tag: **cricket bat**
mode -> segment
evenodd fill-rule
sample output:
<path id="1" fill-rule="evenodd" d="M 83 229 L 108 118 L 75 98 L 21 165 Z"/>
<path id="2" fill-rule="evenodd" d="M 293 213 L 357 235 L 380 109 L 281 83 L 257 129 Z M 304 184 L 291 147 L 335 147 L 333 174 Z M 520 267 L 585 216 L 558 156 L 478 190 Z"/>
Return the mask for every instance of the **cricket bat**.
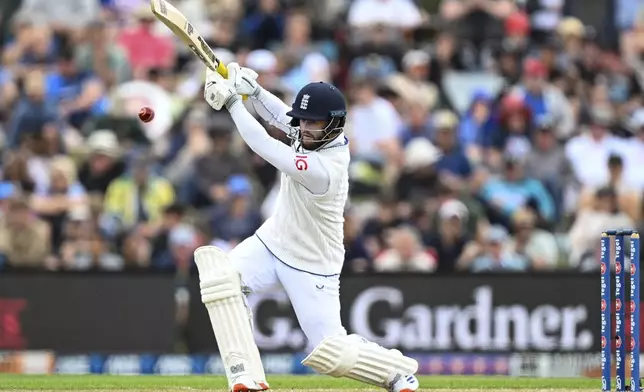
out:
<path id="1" fill-rule="evenodd" d="M 151 12 L 162 22 L 191 49 L 196 56 L 210 69 L 217 72 L 225 78 L 228 76 L 226 65 L 222 63 L 216 56 L 214 52 L 192 25 L 181 12 L 165 0 L 150 0 Z M 242 97 L 247 100 L 247 95 Z"/>

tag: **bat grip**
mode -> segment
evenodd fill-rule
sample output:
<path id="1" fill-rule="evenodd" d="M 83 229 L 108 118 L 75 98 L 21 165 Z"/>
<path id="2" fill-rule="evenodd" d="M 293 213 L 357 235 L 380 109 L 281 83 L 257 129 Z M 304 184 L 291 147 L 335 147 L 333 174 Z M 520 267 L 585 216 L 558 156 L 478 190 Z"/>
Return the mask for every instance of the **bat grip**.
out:
<path id="1" fill-rule="evenodd" d="M 220 75 L 227 79 L 228 78 L 228 74 L 226 66 L 223 63 L 219 62 L 216 70 Z M 245 95 L 241 95 L 243 100 L 247 100 L 249 96 Z"/>

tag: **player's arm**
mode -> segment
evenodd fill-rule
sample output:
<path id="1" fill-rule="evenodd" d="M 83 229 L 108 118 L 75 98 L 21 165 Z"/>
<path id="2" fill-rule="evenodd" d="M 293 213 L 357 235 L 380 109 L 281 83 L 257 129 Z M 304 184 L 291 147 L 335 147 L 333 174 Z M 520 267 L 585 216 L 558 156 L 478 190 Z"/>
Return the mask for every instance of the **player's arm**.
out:
<path id="1" fill-rule="evenodd" d="M 286 113 L 292 109 L 274 95 L 260 86 L 256 81 L 257 73 L 249 68 L 241 67 L 236 63 L 231 63 L 227 65 L 228 73 L 228 79 L 232 84 L 238 94 L 249 96 L 254 109 L 260 117 L 271 125 L 283 131 L 288 133 L 289 129 L 288 125 L 291 119 Z"/>
<path id="2" fill-rule="evenodd" d="M 224 106 L 228 109 L 240 134 L 248 146 L 256 153 L 272 165 L 301 184 L 314 194 L 325 194 L 329 188 L 330 180 L 329 173 L 317 154 L 297 154 L 293 149 L 268 135 L 260 123 L 248 112 L 243 104 L 240 96 L 230 82 L 215 72 L 208 71 L 204 96 L 206 100 L 215 110 L 219 110 Z"/>

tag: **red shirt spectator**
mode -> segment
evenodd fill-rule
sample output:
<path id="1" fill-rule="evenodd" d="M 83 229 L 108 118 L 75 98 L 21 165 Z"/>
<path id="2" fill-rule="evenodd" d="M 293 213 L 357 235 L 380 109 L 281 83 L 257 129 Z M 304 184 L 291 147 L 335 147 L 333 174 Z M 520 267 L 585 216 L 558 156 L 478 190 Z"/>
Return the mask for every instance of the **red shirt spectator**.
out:
<path id="1" fill-rule="evenodd" d="M 126 29 L 119 35 L 118 40 L 120 44 L 125 50 L 133 70 L 138 74 L 143 70 L 154 68 L 169 68 L 173 66 L 175 58 L 175 50 L 172 36 L 163 36 L 156 34 L 153 30 L 155 19 L 151 13 L 147 8 L 138 12 L 136 16 L 139 22 L 137 26 L 131 29 Z"/>

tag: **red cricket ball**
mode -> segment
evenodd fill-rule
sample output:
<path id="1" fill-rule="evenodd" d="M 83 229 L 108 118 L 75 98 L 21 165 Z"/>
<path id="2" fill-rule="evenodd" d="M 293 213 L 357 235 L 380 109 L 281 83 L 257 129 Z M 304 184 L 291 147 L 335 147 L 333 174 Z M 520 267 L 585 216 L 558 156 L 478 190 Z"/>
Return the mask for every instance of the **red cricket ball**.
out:
<path id="1" fill-rule="evenodd" d="M 155 115 L 155 113 L 153 109 L 149 107 L 144 107 L 142 108 L 141 108 L 138 115 L 140 120 L 145 123 L 147 123 L 153 120 Z"/>

